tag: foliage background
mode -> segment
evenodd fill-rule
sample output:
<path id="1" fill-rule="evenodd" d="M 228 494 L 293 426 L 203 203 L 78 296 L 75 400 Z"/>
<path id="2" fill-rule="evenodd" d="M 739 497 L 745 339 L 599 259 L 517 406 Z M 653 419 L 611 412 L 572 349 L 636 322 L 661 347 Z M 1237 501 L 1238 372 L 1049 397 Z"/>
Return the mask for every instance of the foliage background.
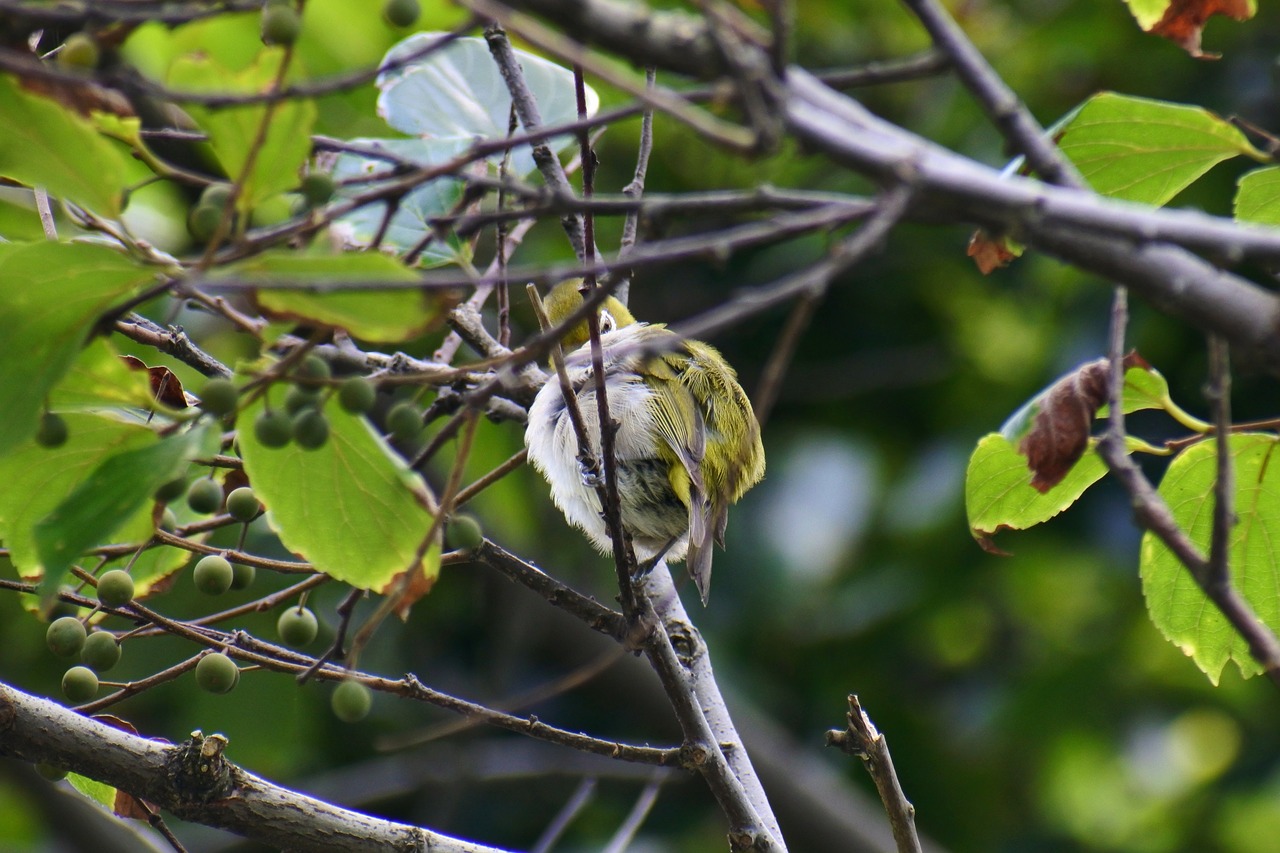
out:
<path id="1" fill-rule="evenodd" d="M 982 553 L 967 536 L 961 496 L 963 467 L 974 442 L 1056 375 L 1102 352 L 1109 290 L 1080 273 L 1034 255 L 988 278 L 965 259 L 963 231 L 904 225 L 879 256 L 833 286 L 803 341 L 765 434 L 769 476 L 735 509 L 710 608 L 696 616 L 737 707 L 762 713 L 803 748 L 782 758 L 823 763 L 850 788 L 873 791 L 857 764 L 820 748 L 824 729 L 842 726 L 845 694 L 856 691 L 888 741 L 922 833 L 953 851 L 1269 851 L 1280 830 L 1280 748 L 1271 689 L 1228 670 L 1217 689 L 1154 630 L 1143 610 L 1136 568 L 1138 537 L 1121 494 L 1103 483 L 1066 517 L 1000 541 L 1016 555 L 1005 560 Z M 141 731 L 178 740 L 195 727 L 227 734 L 234 759 L 255 772 L 355 807 L 499 845 L 527 846 L 579 783 L 569 767 L 548 780 L 524 771 L 538 750 L 517 738 L 480 729 L 439 733 L 448 718 L 422 706 L 379 698 L 369 721 L 349 727 L 333 719 L 321 687 L 298 688 L 287 678 L 255 673 L 229 696 L 210 696 L 183 679 L 130 701 L 127 713 Z M 1139 31 L 1122 3 L 975 2 L 951 7 L 968 33 L 1045 125 L 1099 89 L 1193 103 L 1271 128 L 1278 109 L 1274 3 L 1250 23 L 1210 22 L 1205 45 L 1226 58 L 1206 63 Z M 437 687 L 496 705 L 573 672 L 610 649 L 505 581 L 465 566 L 450 568 L 404 626 L 388 624 L 362 664 L 388 675 L 413 670 Z M 603 599 L 611 598 L 612 572 L 558 516 L 535 474 L 522 469 L 476 505 L 489 536 Z M 674 192 L 776 183 L 865 192 L 856 179 L 794 149 L 751 163 L 711 150 L 680 126 L 659 118 L 648 192 Z M 587 683 L 525 707 L 545 720 L 622 740 L 663 743 L 679 737 L 644 668 L 624 658 Z M 796 57 L 810 69 L 842 66 L 922 50 L 928 41 L 904 8 L 829 0 L 797 4 Z M 799 241 L 713 263 L 691 263 L 637 279 L 631 306 L 643 318 L 671 320 L 692 315 L 739 288 L 769 281 L 822 249 Z M 954 80 L 943 78 L 871 89 L 862 95 L 873 110 L 987 163 L 1003 161 L 1000 139 Z M 401 36 L 358 0 L 310 0 L 299 50 L 310 76 L 370 65 Z M 637 849 L 704 850 L 722 847 L 723 826 L 698 780 L 676 775 L 664 789 Z M 1202 340 L 1139 305 L 1131 335 L 1137 348 L 1170 379 L 1177 400 L 1201 414 Z M 15 596 L 0 596 L 0 666 L 19 687 L 55 696 L 62 668 L 44 649 L 43 628 L 22 612 Z M 54 850 L 38 795 L 24 767 L 0 763 L 0 847 Z M 571 829 L 565 849 L 596 849 L 624 817 L 648 771 L 601 780 L 594 807 Z M 369 88 L 320 100 L 318 132 L 339 136 L 386 135 Z M 715 339 L 752 392 L 784 317 L 778 313 Z M 614 192 L 630 181 L 638 121 L 615 125 L 600 142 L 599 189 Z M 1174 203 L 1228 214 L 1234 167 L 1227 163 Z M 1270 416 L 1273 384 L 1244 367 L 1236 373 L 1236 417 Z M 521 445 L 516 425 L 481 425 L 474 471 L 502 460 Z M 160 188 L 148 197 L 157 233 L 183 249 L 182 198 Z M 129 648 L 118 678 L 153 673 L 181 652 L 158 640 Z M 227 20 L 205 45 L 232 51 L 256 41 L 256 16 Z M 159 30 L 139 34 L 129 57 L 160 77 L 168 36 Z M 785 804 L 774 803 L 795 850 L 843 849 L 810 831 Z M 562 233 L 540 225 L 521 251 L 529 261 L 570 256 Z M 38 236 L 31 211 L 0 204 L 0 234 Z M 240 841 L 198 828 L 180 828 L 195 849 L 251 849 Z M 441 735 L 422 748 L 379 752 L 383 739 L 417 729 Z M 458 10 L 427 4 L 421 27 L 440 30 L 462 19 Z M 181 585 L 170 595 L 174 614 L 195 616 L 208 606 Z M 210 351 L 231 362 L 244 343 L 211 326 Z M 323 590 L 313 606 L 331 619 L 339 591 Z M 270 633 L 274 615 L 245 619 L 248 630 Z M 439 339 L 427 337 L 409 351 L 428 354 Z M 208 320 L 193 314 L 180 321 L 197 331 Z M 602 85 L 605 106 L 621 99 Z M 603 222 L 602 245 L 617 232 Z"/>

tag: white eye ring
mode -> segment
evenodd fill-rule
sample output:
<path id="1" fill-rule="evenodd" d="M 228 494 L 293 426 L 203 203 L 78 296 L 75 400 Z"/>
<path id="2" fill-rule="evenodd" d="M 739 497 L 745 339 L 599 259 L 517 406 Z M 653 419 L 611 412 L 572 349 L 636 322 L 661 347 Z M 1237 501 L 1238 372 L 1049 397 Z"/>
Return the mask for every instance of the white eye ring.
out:
<path id="1" fill-rule="evenodd" d="M 606 310 L 601 310 L 599 316 L 599 329 L 602 334 L 612 332 L 616 326 L 616 322 L 611 314 Z"/>

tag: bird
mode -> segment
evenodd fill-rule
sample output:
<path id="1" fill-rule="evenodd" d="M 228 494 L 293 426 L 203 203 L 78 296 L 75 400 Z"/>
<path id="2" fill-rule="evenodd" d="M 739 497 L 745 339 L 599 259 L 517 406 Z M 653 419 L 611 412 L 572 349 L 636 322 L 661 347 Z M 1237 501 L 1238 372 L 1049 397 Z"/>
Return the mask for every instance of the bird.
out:
<path id="1" fill-rule="evenodd" d="M 765 459 L 759 424 L 732 367 L 712 345 L 682 337 L 660 323 L 639 322 L 619 299 L 609 295 L 599 305 L 598 316 L 609 416 L 617 425 L 614 455 L 623 529 L 630 535 L 636 558 L 646 565 L 663 557 L 672 563 L 684 559 L 704 606 L 709 597 L 713 541 L 723 547 L 729 507 L 764 477 Z M 549 483 L 554 504 L 604 554 L 614 550 L 595 485 L 599 476 L 579 460 L 579 443 L 560 382 L 554 374 L 541 388 L 529 408 L 525 438 L 530 463 Z M 563 333 L 565 370 L 582 418 L 593 459 L 600 459 L 600 429 L 588 326 L 585 319 Z M 557 283 L 544 302 L 552 327 L 560 324 L 584 303 L 580 278 Z"/>

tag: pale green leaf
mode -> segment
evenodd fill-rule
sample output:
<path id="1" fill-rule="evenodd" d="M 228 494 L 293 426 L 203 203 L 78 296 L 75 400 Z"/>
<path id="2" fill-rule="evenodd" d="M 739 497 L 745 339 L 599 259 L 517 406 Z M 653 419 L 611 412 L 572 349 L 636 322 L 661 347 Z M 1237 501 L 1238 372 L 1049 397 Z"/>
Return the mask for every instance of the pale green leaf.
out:
<path id="1" fill-rule="evenodd" d="M 67 781 L 76 791 L 97 803 L 109 811 L 114 811 L 117 789 L 107 784 L 76 773 L 68 773 Z"/>
<path id="2" fill-rule="evenodd" d="M 1173 0 L 1125 0 L 1133 16 L 1141 28 L 1148 31 L 1163 18 Z"/>
<path id="3" fill-rule="evenodd" d="M 1239 179 L 1234 204 L 1234 215 L 1236 219 L 1270 225 L 1280 225 L 1280 165 L 1249 171 Z"/>
<path id="4" fill-rule="evenodd" d="M 107 456 L 56 506 L 36 523 L 33 531 L 38 555 L 44 570 L 41 591 L 42 599 L 47 601 L 55 594 L 72 563 L 93 546 L 109 540 L 130 518 L 150 507 L 154 493 L 162 485 L 183 473 L 191 459 L 215 449 L 206 439 L 217 431 L 203 424 L 192 429 Z"/>
<path id="5" fill-rule="evenodd" d="M 282 250 L 265 253 L 247 261 L 220 269 L 212 277 L 212 281 L 224 277 L 264 286 L 254 292 L 259 307 L 271 317 L 345 329 L 352 336 L 369 341 L 396 342 L 416 337 L 431 326 L 439 324 L 447 304 L 439 294 L 416 288 L 378 289 L 379 284 L 401 284 L 417 281 L 418 275 L 393 258 L 376 253 L 310 254 Z M 269 287 L 301 282 L 316 291 Z M 353 282 L 361 282 L 361 288 L 340 288 Z"/>
<path id="6" fill-rule="evenodd" d="M 246 474 L 270 516 L 270 520 L 284 546 L 313 564 L 318 570 L 358 588 L 382 590 L 399 574 L 415 567 L 418 551 L 425 541 L 433 518 L 426 508 L 426 486 L 363 417 L 351 415 L 332 402 L 323 409 L 331 428 L 329 440 L 319 449 L 307 450 L 292 443 L 281 449 L 268 448 L 259 443 L 251 426 L 266 405 L 261 397 L 242 410 L 238 419 L 238 439 Z M 429 561 L 423 572 L 432 579 L 438 571 L 438 561 Z M 273 388 L 272 399 L 277 408 L 282 403 L 283 391 Z"/>
<path id="7" fill-rule="evenodd" d="M 110 217 L 120 215 L 127 161 L 120 149 L 93 129 L 93 124 L 65 106 L 22 90 L 11 76 L 0 75 L 0 124 L 4 129 L 0 136 L 0 175 L 29 186 L 44 188 L 52 196 L 70 201 Z"/>
<path id="8" fill-rule="evenodd" d="M 69 413 L 64 416 L 68 426 L 68 441 L 57 449 L 46 449 L 29 440 L 0 459 L 0 481 L 6 485 L 0 492 L 0 534 L 20 575 L 28 579 L 40 577 L 43 571 L 34 536 L 35 525 L 56 507 L 104 460 L 115 454 L 153 445 L 157 435 L 140 421 L 128 423 L 116 418 L 83 413 Z M 130 519 L 118 532 L 119 541 L 142 541 L 152 533 L 149 516 L 140 515 Z"/>
<path id="9" fill-rule="evenodd" d="M 381 73 L 376 81 L 379 88 L 378 111 L 392 127 L 405 134 L 438 139 L 499 140 L 509 136 L 511 95 L 483 38 L 461 37 L 415 62 Z M 573 122 L 578 117 L 573 71 L 533 54 L 516 49 L 526 83 L 537 102 L 544 126 Z M 391 64 L 449 34 L 421 32 L 407 38 L 389 50 L 382 64 Z M 531 146 L 526 143 L 513 150 L 509 169 L 520 177 L 535 170 Z M 562 134 L 546 141 L 554 151 L 575 143 L 573 134 Z M 600 98 L 589 85 L 585 89 L 587 115 L 595 115 Z M 498 153 L 490 159 L 495 163 L 503 157 Z"/>
<path id="10" fill-rule="evenodd" d="M 1087 450 L 1059 484 L 1042 493 L 1031 486 L 1032 474 L 1027 465 L 1027 460 L 1006 437 L 998 433 L 991 433 L 980 440 L 970 459 L 965 478 L 965 502 L 971 533 L 984 549 L 999 552 L 990 539 L 999 531 L 1024 529 L 1046 521 L 1069 507 L 1094 483 L 1106 473 L 1105 463 L 1091 450 Z"/>
<path id="11" fill-rule="evenodd" d="M 1058 147 L 1072 160 L 1094 190 L 1107 196 L 1162 206 L 1216 164 L 1242 154 L 1264 162 L 1267 156 L 1252 146 L 1238 128 L 1203 108 L 1103 92 L 1090 98 L 1062 129 Z"/>
<path id="12" fill-rule="evenodd" d="M 415 250 L 419 252 L 419 266 L 436 266 L 469 258 L 469 245 L 450 230 L 424 244 L 425 238 L 434 232 L 433 220 L 453 212 L 465 190 L 462 182 L 441 176 L 418 186 L 402 197 L 386 223 L 387 202 L 365 204 L 341 218 L 331 227 L 348 248 L 368 248 L 380 235 L 380 251 L 392 250 L 401 255 Z M 396 157 L 425 167 L 444 163 L 471 147 L 473 140 L 469 138 L 444 139 L 352 139 L 354 144 L 388 153 Z M 379 188 L 379 182 L 369 179 L 382 175 L 391 175 L 394 171 L 386 159 L 342 152 L 333 166 L 333 177 L 339 184 L 338 195 L 347 198 Z"/>
<path id="13" fill-rule="evenodd" d="M 59 412 L 124 408 L 148 411 L 156 406 L 147 373 L 129 368 L 115 349 L 106 339 L 98 337 L 81 349 L 76 359 L 58 383 L 49 393 L 50 409 Z"/>
<path id="14" fill-rule="evenodd" d="M 0 455 L 34 434 L 46 396 L 74 362 L 99 316 L 120 298 L 132 294 L 155 274 L 120 253 L 99 245 L 44 241 L 36 243 L 0 245 L 0 315 L 6 323 L 5 344 L 0 350 L 0 375 L 8 378 L 0 387 Z"/>
<path id="15" fill-rule="evenodd" d="M 1239 520 L 1231 533 L 1229 554 L 1231 583 L 1250 604 L 1261 621 L 1273 631 L 1280 630 L 1280 556 L 1275 547 L 1280 538 L 1280 466 L 1274 458 L 1280 440 L 1273 434 L 1243 433 L 1230 436 L 1230 450 L 1235 472 L 1234 509 Z M 1234 662 L 1245 677 L 1262 671 L 1243 640 L 1199 588 L 1188 571 L 1153 533 L 1144 534 L 1140 554 L 1140 570 L 1149 616 L 1164 636 L 1188 654 L 1216 685 L 1228 661 Z M 1215 442 L 1205 441 L 1190 447 L 1173 459 L 1158 489 L 1179 525 L 1204 554 L 1208 553 L 1211 539 L 1217 459 Z"/>
<path id="16" fill-rule="evenodd" d="M 299 185 L 299 169 L 310 153 L 310 137 L 317 110 L 310 100 L 291 99 L 277 104 L 270 117 L 269 128 L 261 145 L 256 145 L 261 127 L 269 109 L 265 104 L 255 104 L 214 109 L 192 104 L 186 109 L 207 134 L 213 150 L 228 177 L 236 179 L 244 178 L 239 204 L 241 211 L 249 211 L 260 202 Z M 169 85 L 188 91 L 234 94 L 257 93 L 268 90 L 277 76 L 284 52 L 277 49 L 265 49 L 251 67 L 234 73 L 204 54 L 194 54 L 179 58 L 170 69 Z M 245 175 L 245 167 L 256 148 L 251 170 Z"/>

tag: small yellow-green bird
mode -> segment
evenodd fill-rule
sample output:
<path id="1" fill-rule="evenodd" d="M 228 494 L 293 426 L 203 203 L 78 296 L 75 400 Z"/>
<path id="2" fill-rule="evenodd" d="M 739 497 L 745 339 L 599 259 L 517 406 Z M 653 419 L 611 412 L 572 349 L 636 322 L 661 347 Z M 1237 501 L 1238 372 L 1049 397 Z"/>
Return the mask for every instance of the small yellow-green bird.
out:
<path id="1" fill-rule="evenodd" d="M 661 555 L 672 561 L 685 560 L 705 606 L 709 593 L 713 540 L 722 546 L 729 507 L 764 476 L 765 462 L 758 422 L 732 368 L 715 348 L 703 342 L 684 339 L 660 324 L 639 323 L 618 299 L 608 296 L 599 307 L 599 320 L 609 415 L 620 425 L 616 434 L 615 455 L 622 523 L 631 537 L 637 558 L 643 562 Z M 596 489 L 587 481 L 578 458 L 579 445 L 558 379 L 553 375 L 539 392 L 529 411 L 525 438 L 529 460 L 550 484 L 553 500 L 570 522 L 581 529 L 602 553 L 613 552 Z M 586 321 L 565 333 L 566 369 L 595 457 L 600 457 L 600 432 Z M 569 280 L 554 287 L 544 302 L 550 321 L 557 325 L 582 304 L 581 280 Z"/>

